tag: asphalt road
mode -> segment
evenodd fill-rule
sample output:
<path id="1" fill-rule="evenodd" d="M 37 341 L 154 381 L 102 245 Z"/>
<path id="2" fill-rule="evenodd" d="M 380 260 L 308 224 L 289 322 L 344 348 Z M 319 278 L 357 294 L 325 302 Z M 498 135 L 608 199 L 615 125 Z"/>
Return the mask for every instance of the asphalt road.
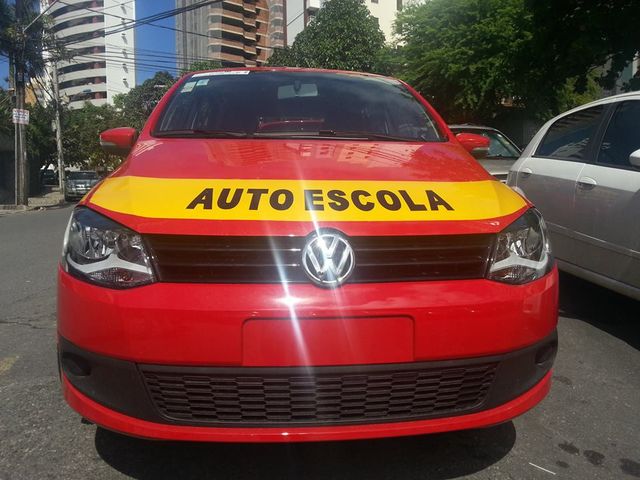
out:
<path id="1" fill-rule="evenodd" d="M 115 479 L 120 478 L 159 479 L 203 478 L 218 479 L 456 479 L 611 479 L 640 478 L 640 304 L 568 276 L 561 277 L 560 351 L 556 363 L 552 392 L 537 408 L 512 422 L 488 429 L 397 439 L 297 445 L 249 445 L 193 444 L 145 441 L 121 436 L 84 422 L 66 406 L 61 396 L 56 370 L 55 347 L 55 271 L 63 233 L 70 211 L 70 207 L 44 211 L 21 213 L 0 217 L 0 479 Z"/>

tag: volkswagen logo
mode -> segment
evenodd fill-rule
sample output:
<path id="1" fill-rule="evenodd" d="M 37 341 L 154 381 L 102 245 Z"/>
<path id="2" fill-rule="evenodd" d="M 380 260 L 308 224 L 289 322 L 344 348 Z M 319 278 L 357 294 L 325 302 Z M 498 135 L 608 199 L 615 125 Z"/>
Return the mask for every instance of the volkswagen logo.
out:
<path id="1" fill-rule="evenodd" d="M 337 287 L 343 284 L 351 274 L 355 265 L 355 259 L 353 250 L 344 235 L 333 231 L 326 231 L 313 235 L 307 242 L 302 252 L 302 264 L 307 275 L 315 284 L 324 287 Z"/>

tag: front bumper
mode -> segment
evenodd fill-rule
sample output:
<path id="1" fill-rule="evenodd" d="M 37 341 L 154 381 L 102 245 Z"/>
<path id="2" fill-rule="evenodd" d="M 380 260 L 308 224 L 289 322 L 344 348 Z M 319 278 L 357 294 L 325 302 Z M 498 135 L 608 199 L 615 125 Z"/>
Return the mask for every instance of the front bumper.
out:
<path id="1" fill-rule="evenodd" d="M 67 400 L 80 414 L 107 428 L 141 437 L 186 440 L 234 441 L 302 441 L 361 438 L 417 434 L 491 425 L 518 416 L 541 400 L 549 389 L 549 371 L 556 351 L 555 332 L 557 320 L 557 269 L 543 278 L 524 286 L 512 286 L 486 280 L 407 282 L 391 284 L 352 284 L 336 290 L 324 290 L 311 285 L 154 284 L 123 291 L 111 290 L 89 285 L 59 270 L 59 332 L 63 385 Z M 182 379 L 214 384 L 218 375 L 257 374 L 266 371 L 297 380 L 304 371 L 305 379 L 346 374 L 348 383 L 368 375 L 375 379 L 399 368 L 400 384 L 416 370 L 446 370 L 445 375 L 487 361 L 496 365 L 485 392 L 480 392 L 475 400 L 438 411 L 439 400 L 417 413 L 406 410 L 406 404 L 392 403 L 388 415 L 377 410 L 363 419 L 349 419 L 342 411 L 325 421 L 306 420 L 288 412 L 280 422 L 268 417 L 238 421 L 230 417 L 187 418 L 173 415 L 144 377 L 146 373 L 178 375 L 184 392 L 190 388 Z"/>
<path id="2" fill-rule="evenodd" d="M 275 374 L 305 376 L 307 382 L 315 381 L 313 392 L 315 414 L 324 415 L 339 403 L 348 414 L 360 410 L 363 418 L 309 423 L 294 420 L 296 402 L 289 391 L 286 399 L 274 392 L 263 392 L 263 398 L 257 399 L 256 391 L 245 384 L 231 395 L 223 382 L 217 384 L 222 394 L 214 401 L 215 395 L 204 397 L 201 384 L 191 382 L 192 391 L 180 390 L 175 373 L 181 371 L 192 379 L 215 370 L 218 381 L 222 371 L 235 376 L 239 369 L 227 368 L 145 366 L 101 356 L 80 349 L 64 339 L 59 338 L 59 354 L 64 394 L 69 404 L 83 416 L 100 425 L 122 433 L 146 438 L 199 441 L 268 442 L 339 440 L 421 434 L 488 426 L 506 421 L 525 412 L 543 399 L 550 387 L 550 371 L 557 349 L 557 336 L 555 332 L 543 341 L 522 350 L 499 356 L 441 362 L 377 366 L 301 368 L 265 368 L 241 369 L 245 378 L 251 377 L 251 383 L 262 382 L 260 389 L 265 389 L 264 377 Z M 407 401 L 393 402 L 403 395 L 411 405 L 418 403 L 415 385 L 409 385 L 408 377 L 400 388 L 396 385 L 386 387 L 385 417 L 369 417 L 369 406 L 381 403 L 380 395 L 348 387 L 343 377 L 339 394 L 323 394 L 323 379 L 327 368 L 332 376 L 340 376 L 339 370 L 347 371 L 352 379 L 366 376 L 368 371 L 376 370 L 378 380 L 382 378 L 380 372 L 400 368 L 428 371 L 447 377 L 443 369 L 462 371 L 468 368 L 496 364 L 480 401 L 461 410 L 432 411 L 412 419 L 398 417 L 394 410 Z M 227 412 L 236 407 L 245 409 L 244 414 L 251 413 L 251 405 L 258 401 L 272 404 L 262 409 L 261 417 L 266 418 L 269 408 L 277 416 L 287 415 L 290 420 L 279 424 L 253 424 L 241 415 L 231 421 L 208 424 L 200 418 L 186 420 L 168 416 L 165 403 L 167 398 L 158 401 L 157 392 L 144 373 L 150 370 L 171 372 L 173 376 L 169 389 L 169 400 L 182 411 L 194 408 L 202 413 L 203 401 L 207 404 L 206 411 Z M 460 385 L 453 389 L 450 377 L 439 385 L 440 391 L 427 391 L 428 398 L 440 397 L 450 404 L 461 401 Z M 471 390 L 463 385 L 468 397 Z M 367 405 L 363 402 L 374 400 Z"/>

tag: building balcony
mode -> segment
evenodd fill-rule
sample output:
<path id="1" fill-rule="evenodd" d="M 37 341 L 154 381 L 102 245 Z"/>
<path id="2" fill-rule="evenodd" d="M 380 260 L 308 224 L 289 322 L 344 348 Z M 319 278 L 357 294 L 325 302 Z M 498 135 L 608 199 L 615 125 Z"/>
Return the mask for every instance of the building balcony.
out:
<path id="1" fill-rule="evenodd" d="M 233 40 L 225 38 L 214 38 L 209 40 L 209 47 L 214 46 L 222 48 L 227 50 L 233 50 L 234 52 L 238 52 L 238 55 L 243 55 L 245 50 L 245 46 L 244 42 L 240 41 Z"/>

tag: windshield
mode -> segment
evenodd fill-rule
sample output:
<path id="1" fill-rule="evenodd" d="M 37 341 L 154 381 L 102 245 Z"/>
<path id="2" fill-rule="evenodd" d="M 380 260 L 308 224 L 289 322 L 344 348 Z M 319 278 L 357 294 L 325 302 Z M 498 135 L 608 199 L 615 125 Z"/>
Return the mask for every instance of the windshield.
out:
<path id="1" fill-rule="evenodd" d="M 67 179 L 70 180 L 94 180 L 98 179 L 97 173 L 95 172 L 69 172 L 67 175 Z"/>
<path id="2" fill-rule="evenodd" d="M 399 81 L 380 77 L 322 72 L 244 71 L 220 71 L 193 75 L 174 93 L 155 128 L 153 134 L 159 136 L 274 137 L 336 137 L 418 141 L 442 141 L 441 136 L 424 107 Z"/>

